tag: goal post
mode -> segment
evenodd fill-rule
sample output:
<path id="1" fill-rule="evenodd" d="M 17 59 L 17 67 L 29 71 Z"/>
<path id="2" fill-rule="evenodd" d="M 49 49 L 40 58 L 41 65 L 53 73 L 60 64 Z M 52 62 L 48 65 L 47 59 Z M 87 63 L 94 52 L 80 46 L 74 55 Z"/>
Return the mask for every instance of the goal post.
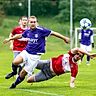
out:
<path id="1" fill-rule="evenodd" d="M 74 38 L 75 42 L 74 40 L 75 47 L 79 47 L 80 43 L 79 42 L 79 33 L 81 28 L 80 27 L 76 27 L 78 28 L 75 28 L 75 32 L 74 36 L 75 34 Z M 94 27 L 90 28 L 92 29 L 94 33 L 93 32 L 94 36 L 93 34 L 94 38 L 94 44 L 96 40 L 96 28 Z"/>

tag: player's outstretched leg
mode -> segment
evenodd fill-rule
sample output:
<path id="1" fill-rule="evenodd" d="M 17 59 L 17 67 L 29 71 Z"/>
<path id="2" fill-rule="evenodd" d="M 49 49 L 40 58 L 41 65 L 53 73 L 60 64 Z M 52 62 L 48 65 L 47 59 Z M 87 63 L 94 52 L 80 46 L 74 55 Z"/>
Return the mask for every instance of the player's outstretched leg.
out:
<path id="1" fill-rule="evenodd" d="M 25 79 L 23 77 L 22 79 L 19 75 L 18 77 L 14 83 L 12 83 L 12 86 L 11 84 L 10 89 L 17 88 L 15 87 Z"/>
<path id="2" fill-rule="evenodd" d="M 17 67 L 19 68 L 18 72 L 18 76 L 19 75 L 22 69 L 22 66 L 20 65 Z"/>
<path id="3" fill-rule="evenodd" d="M 17 74 L 17 67 L 19 67 L 13 64 L 12 65 L 12 70 L 14 71 L 6 75 L 5 79 L 8 79 L 12 77 Z"/>
<path id="4" fill-rule="evenodd" d="M 10 89 L 16 88 L 17 85 L 22 82 L 27 74 L 28 73 L 24 70 L 22 70 L 19 75 L 15 82 L 11 84 L 13 85 L 10 86 Z"/>
<path id="5" fill-rule="evenodd" d="M 18 67 L 18 71 L 16 75 L 16 80 L 19 75 L 21 71 L 23 66 L 19 65 Z"/>

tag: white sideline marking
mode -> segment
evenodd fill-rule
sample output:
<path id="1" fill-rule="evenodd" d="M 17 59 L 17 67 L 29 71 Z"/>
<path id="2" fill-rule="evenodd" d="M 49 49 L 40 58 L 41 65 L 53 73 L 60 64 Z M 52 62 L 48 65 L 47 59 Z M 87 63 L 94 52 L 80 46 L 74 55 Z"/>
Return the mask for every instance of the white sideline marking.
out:
<path id="1" fill-rule="evenodd" d="M 17 90 L 22 90 L 27 92 L 31 92 L 43 94 L 53 96 L 63 96 L 65 95 L 61 95 L 52 93 L 39 91 L 34 90 L 30 89 L 31 90 L 27 89 L 19 89 Z"/>
<path id="2" fill-rule="evenodd" d="M 65 95 L 53 94 L 55 93 L 43 92 L 34 90 L 30 89 L 31 90 L 27 89 L 16 89 L 14 90 L 19 90 L 27 92 L 29 92 L 34 93 L 32 92 L 37 93 L 38 93 L 46 95 L 55 96 L 63 96 Z M 2 88 L 6 88 L 8 87 L 3 86 L 0 86 Z M 9 89 L 12 90 L 14 89 Z"/>

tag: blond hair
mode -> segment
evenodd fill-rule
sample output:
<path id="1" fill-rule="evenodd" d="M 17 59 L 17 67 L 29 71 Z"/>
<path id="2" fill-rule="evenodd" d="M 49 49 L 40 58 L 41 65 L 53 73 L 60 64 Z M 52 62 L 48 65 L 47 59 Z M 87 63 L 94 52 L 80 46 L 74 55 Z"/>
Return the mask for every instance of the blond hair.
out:
<path id="1" fill-rule="evenodd" d="M 37 17 L 35 16 L 31 16 L 27 19 L 36 19 L 37 22 Z"/>

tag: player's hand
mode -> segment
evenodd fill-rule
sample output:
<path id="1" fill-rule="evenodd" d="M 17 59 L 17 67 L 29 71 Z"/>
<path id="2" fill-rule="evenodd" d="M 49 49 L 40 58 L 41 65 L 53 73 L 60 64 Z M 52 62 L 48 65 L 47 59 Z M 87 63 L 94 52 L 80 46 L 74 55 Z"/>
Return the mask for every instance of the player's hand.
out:
<path id="1" fill-rule="evenodd" d="M 96 58 L 96 53 L 94 53 L 90 55 L 90 57 L 92 60 L 95 56 Z"/>
<path id="2" fill-rule="evenodd" d="M 68 42 L 69 44 L 70 40 L 67 36 L 66 39 L 64 40 L 67 44 Z"/>
<path id="3" fill-rule="evenodd" d="M 74 83 L 70 83 L 70 87 L 73 88 L 75 87 L 75 84 Z"/>
<path id="4" fill-rule="evenodd" d="M 9 42 L 11 40 L 8 38 L 4 40 L 3 43 L 5 44 Z"/>

